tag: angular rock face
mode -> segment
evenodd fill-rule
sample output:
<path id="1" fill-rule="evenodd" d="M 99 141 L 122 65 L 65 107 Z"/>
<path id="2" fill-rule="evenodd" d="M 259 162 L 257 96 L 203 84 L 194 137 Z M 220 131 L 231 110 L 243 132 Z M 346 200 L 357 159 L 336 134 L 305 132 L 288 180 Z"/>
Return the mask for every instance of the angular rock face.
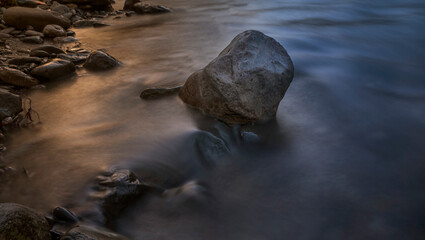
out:
<path id="1" fill-rule="evenodd" d="M 0 203 L 0 239 L 20 239 L 45 240 L 51 238 L 49 231 L 50 228 L 45 218 L 33 210 L 24 206 L 18 204 L 10 203 Z"/>
<path id="2" fill-rule="evenodd" d="M 115 67 L 119 65 L 119 62 L 113 57 L 101 51 L 95 51 L 90 54 L 88 58 L 84 64 L 84 67 L 90 70 L 94 71 L 107 70 Z"/>
<path id="3" fill-rule="evenodd" d="M 6 117 L 10 117 L 15 115 L 22 111 L 22 105 L 20 96 L 11 93 L 5 90 L 1 89 L 0 90 L 0 121 Z"/>
<path id="4" fill-rule="evenodd" d="M 206 114 L 215 117 L 228 123 L 243 123 L 265 121 L 274 118 L 279 104 L 291 82 L 294 74 L 294 69 L 292 61 L 286 51 L 278 42 L 258 31 L 247 31 L 236 36 L 230 44 L 211 62 L 203 69 L 192 74 L 180 91 L 179 96 L 186 103 L 201 110 Z"/>
<path id="5" fill-rule="evenodd" d="M 19 29 L 26 29 L 28 25 L 31 26 L 38 31 L 42 31 L 45 26 L 49 24 L 55 24 L 60 26 L 66 29 L 70 27 L 70 20 L 57 13 L 36 8 L 12 7 L 5 10 L 3 18 L 7 25 L 12 26 Z"/>
<path id="6" fill-rule="evenodd" d="M 39 66 L 35 68 L 31 71 L 31 75 L 36 77 L 42 80 L 55 80 L 55 79 L 69 75 L 75 72 L 75 65 L 71 62 L 66 60 L 60 59 L 57 58 L 46 64 Z"/>
<path id="7" fill-rule="evenodd" d="M 19 70 L 6 67 L 0 67 L 0 80 L 7 83 L 17 86 L 22 87 L 31 87 L 36 85 L 39 84 L 38 80 L 37 80 L 30 76 Z"/>

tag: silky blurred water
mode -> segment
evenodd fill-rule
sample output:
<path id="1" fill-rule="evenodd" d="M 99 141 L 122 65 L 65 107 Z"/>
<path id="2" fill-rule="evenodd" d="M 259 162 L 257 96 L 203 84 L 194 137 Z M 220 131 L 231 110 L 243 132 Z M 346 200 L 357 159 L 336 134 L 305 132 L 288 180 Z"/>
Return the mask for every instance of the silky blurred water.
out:
<path id="1" fill-rule="evenodd" d="M 156 168 L 165 178 L 201 179 L 210 185 L 213 199 L 205 209 L 186 209 L 175 215 L 164 214 L 165 202 L 159 198 L 140 202 L 128 208 L 117 221 L 115 231 L 135 239 L 421 239 L 425 239 L 425 195 L 424 189 L 425 151 L 425 2 L 417 0 L 338 1 L 334 0 L 297 1 L 211 0 L 162 0 L 153 2 L 171 7 L 173 12 L 165 15 L 124 17 L 120 19 L 106 19 L 112 26 L 102 28 L 74 30 L 86 49 L 104 49 L 125 64 L 116 70 L 96 74 L 79 70 L 78 77 L 59 83 L 49 84 L 46 90 L 32 91 L 33 108 L 38 111 L 42 119 L 42 125 L 34 129 L 25 129 L 14 133 L 8 143 L 7 162 L 20 172 L 0 187 L 0 200 L 22 203 L 44 212 L 82 196 L 87 183 L 100 172 L 112 167 L 129 168 L 139 174 Z M 199 130 L 212 130 L 219 123 L 187 107 L 175 96 L 148 101 L 138 98 L 142 89 L 153 86 L 174 86 L 182 84 L 192 72 L 205 66 L 239 33 L 249 29 L 259 30 L 279 41 L 287 50 L 295 64 L 295 77 L 281 104 L 275 121 L 267 124 L 242 127 L 257 134 L 261 140 L 255 147 L 239 150 L 214 168 L 204 169 L 197 164 L 187 137 Z M 124 1 L 118 1 L 114 8 L 119 9 Z"/>

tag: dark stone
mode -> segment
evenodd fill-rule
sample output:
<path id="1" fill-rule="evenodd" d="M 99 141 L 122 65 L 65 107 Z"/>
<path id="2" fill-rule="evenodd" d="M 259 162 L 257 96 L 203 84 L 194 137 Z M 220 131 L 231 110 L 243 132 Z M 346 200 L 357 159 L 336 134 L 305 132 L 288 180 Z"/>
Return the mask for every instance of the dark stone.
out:
<path id="1" fill-rule="evenodd" d="M 116 233 L 114 233 L 109 230 L 98 227 L 91 226 L 85 225 L 80 225 L 82 226 L 77 226 L 69 230 L 61 239 L 62 240 L 130 240 L 125 237 Z"/>
<path id="2" fill-rule="evenodd" d="M 62 207 L 56 207 L 53 211 L 53 217 L 55 221 L 61 222 L 74 223 L 78 222 L 78 218 L 72 213 L 68 210 Z"/>
<path id="3" fill-rule="evenodd" d="M 40 50 L 33 50 L 30 52 L 30 56 L 33 57 L 40 57 L 38 58 L 50 57 L 50 54 L 48 52 Z"/>
<path id="4" fill-rule="evenodd" d="M 21 39 L 22 42 L 36 44 L 42 44 L 44 42 L 43 38 L 42 38 L 39 36 L 27 36 L 29 37 L 25 37 Z"/>
<path id="5" fill-rule="evenodd" d="M 0 90 L 0 121 L 7 117 L 15 116 L 17 114 L 22 111 L 22 105 L 20 96 L 11 93 L 5 90 L 1 89 Z"/>
<path id="6" fill-rule="evenodd" d="M 20 240 L 20 239 L 24 240 L 28 239 L 35 240 L 45 240 L 50 239 L 49 226 L 45 218 L 33 210 L 27 207 L 18 204 L 12 203 L 0 203 L 0 239 L 4 240 L 15 239 Z"/>
<path id="7" fill-rule="evenodd" d="M 49 45 L 45 45 L 47 46 L 43 46 L 35 48 L 32 49 L 31 52 L 38 50 L 40 50 L 46 52 L 50 54 L 58 54 L 65 53 L 62 49 L 55 46 Z"/>
<path id="8" fill-rule="evenodd" d="M 41 80 L 54 80 L 63 77 L 67 76 L 75 72 L 75 65 L 71 62 L 66 60 L 60 59 L 53 59 L 52 61 L 46 64 L 39 66 L 35 68 L 31 71 L 31 75 L 40 79 Z"/>
<path id="9" fill-rule="evenodd" d="M 37 80 L 30 76 L 19 70 L 6 67 L 0 67 L 0 80 L 9 84 L 10 84 L 21 87 L 31 87 L 36 85 L 39 84 L 38 80 Z"/>
<path id="10" fill-rule="evenodd" d="M 62 59 L 70 61 L 77 65 L 85 62 L 88 56 L 88 55 L 75 54 L 69 53 L 67 54 L 58 54 L 57 57 Z"/>
<path id="11" fill-rule="evenodd" d="M 106 53 L 101 51 L 93 51 L 89 56 L 84 64 L 84 67 L 90 70 L 94 71 L 98 71 L 111 69 L 116 67 L 119 66 L 119 62 L 113 57 Z"/>
<path id="12" fill-rule="evenodd" d="M 49 24 L 54 24 L 59 25 L 66 29 L 70 27 L 70 20 L 64 17 L 58 13 L 43 10 L 36 8 L 15 7 L 11 7 L 6 10 L 3 16 L 3 20 L 5 21 L 7 25 L 12 26 L 19 29 L 26 29 L 28 25 L 34 27 L 34 29 L 38 31 L 42 31 L 45 26 Z"/>
<path id="13" fill-rule="evenodd" d="M 30 63 L 34 63 L 39 64 L 42 62 L 42 59 L 37 57 L 18 57 L 11 59 L 6 63 L 18 66 L 23 65 Z"/>
<path id="14" fill-rule="evenodd" d="M 143 99 L 153 99 L 158 98 L 164 96 L 171 95 L 177 93 L 181 88 L 181 86 L 177 86 L 179 87 L 167 88 L 150 88 L 143 90 L 140 96 Z"/>
<path id="15" fill-rule="evenodd" d="M 163 6 L 159 5 L 153 5 L 146 3 L 139 2 L 139 3 L 134 4 L 133 9 L 136 13 L 141 14 L 157 14 L 171 12 L 171 10 Z"/>

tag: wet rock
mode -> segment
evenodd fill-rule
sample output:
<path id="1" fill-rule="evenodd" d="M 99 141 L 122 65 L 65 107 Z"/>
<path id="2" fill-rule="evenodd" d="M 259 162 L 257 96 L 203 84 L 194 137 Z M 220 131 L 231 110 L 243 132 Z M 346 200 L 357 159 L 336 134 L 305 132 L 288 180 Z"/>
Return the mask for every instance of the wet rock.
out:
<path id="1" fill-rule="evenodd" d="M 78 226 L 73 228 L 66 233 L 61 239 L 62 240 L 128 240 L 127 238 L 123 236 L 116 233 L 114 233 L 109 230 L 97 227 L 92 226 L 82 225 L 83 226 Z"/>
<path id="2" fill-rule="evenodd" d="M 29 63 L 33 63 L 40 64 L 42 61 L 42 59 L 37 57 L 18 57 L 11 59 L 6 63 L 18 66 L 24 65 Z"/>
<path id="3" fill-rule="evenodd" d="M 112 8 L 111 3 L 113 2 L 109 0 L 58 0 L 58 2 L 65 4 L 75 4 L 79 6 L 79 8 L 84 9 L 84 8 L 95 9 L 100 9 L 111 10 Z"/>
<path id="4" fill-rule="evenodd" d="M 5 90 L 1 89 L 0 90 L 0 120 L 1 120 L 8 117 L 14 116 L 20 112 L 22 111 L 22 105 L 20 96 L 11 93 Z M 2 125 L 6 125 L 3 122 L 2 123 Z"/>
<path id="5" fill-rule="evenodd" d="M 153 5 L 146 3 L 139 2 L 139 3 L 134 4 L 133 9 L 136 13 L 141 14 L 157 14 L 171 12 L 171 10 L 170 9 L 160 5 Z"/>
<path id="6" fill-rule="evenodd" d="M 32 30 L 27 30 L 26 32 L 25 30 L 25 35 L 28 36 L 35 36 L 44 37 L 44 34 L 40 32 Z"/>
<path id="7" fill-rule="evenodd" d="M 67 34 L 65 30 L 60 26 L 59 25 L 49 24 L 50 25 L 46 25 L 43 30 L 43 34 L 47 37 L 55 38 L 56 37 L 62 37 L 67 36 Z"/>
<path id="8" fill-rule="evenodd" d="M 230 153 L 230 151 L 223 140 L 215 136 L 211 133 L 204 131 L 200 131 L 194 134 L 194 146 L 199 156 L 201 163 L 206 167 L 210 167 L 215 165 L 221 161 L 226 155 Z"/>
<path id="9" fill-rule="evenodd" d="M 42 38 L 39 36 L 27 36 L 29 37 L 25 37 L 21 39 L 22 42 L 36 44 L 42 44 L 44 42 L 43 38 Z"/>
<path id="10" fill-rule="evenodd" d="M 66 60 L 60 59 L 53 59 L 52 61 L 46 64 L 39 66 L 35 68 L 31 71 L 31 75 L 40 79 L 41 80 L 54 80 L 63 77 L 67 76 L 75 72 L 75 65 L 71 62 Z"/>
<path id="11" fill-rule="evenodd" d="M 260 139 L 258 135 L 252 132 L 241 132 L 241 136 L 242 140 L 246 143 L 256 143 L 260 141 Z"/>
<path id="12" fill-rule="evenodd" d="M 54 220 L 59 222 L 74 223 L 78 222 L 78 218 L 72 213 L 68 210 L 62 207 L 56 207 L 53 211 L 53 216 Z"/>
<path id="13" fill-rule="evenodd" d="M 181 89 L 179 95 L 183 101 L 192 106 L 198 108 L 207 114 L 229 123 L 242 123 L 264 121 L 274 118 L 280 102 L 293 78 L 294 70 L 292 62 L 286 51 L 278 42 L 258 31 L 247 31 L 238 35 L 219 55 L 203 69 L 192 74 Z"/>
<path id="14" fill-rule="evenodd" d="M 36 47 L 38 48 L 33 48 L 30 53 L 30 54 L 34 51 L 40 50 L 46 52 L 50 54 L 58 54 L 65 53 L 62 49 L 55 46 L 49 45 L 45 45 L 47 46 Z"/>
<path id="15" fill-rule="evenodd" d="M 83 20 L 79 20 L 73 23 L 73 27 L 76 28 L 92 27 L 97 26 L 97 27 L 102 26 L 108 26 L 105 24 L 103 24 L 96 20 L 90 19 L 81 19 Z"/>
<path id="16" fill-rule="evenodd" d="M 14 69 L 6 67 L 0 67 L 0 80 L 9 84 L 10 84 L 21 87 L 31 87 L 36 85 L 39 84 L 38 80 L 37 80 L 21 71 Z"/>
<path id="17" fill-rule="evenodd" d="M 166 200 L 165 210 L 166 210 L 172 213 L 187 212 L 187 209 L 199 210 L 203 210 L 211 204 L 212 196 L 210 192 L 209 187 L 207 184 L 200 181 L 190 181 L 179 187 L 171 189 L 164 191 L 162 195 Z"/>
<path id="18" fill-rule="evenodd" d="M 61 4 L 57 2 L 54 2 L 50 7 L 52 11 L 59 13 L 68 18 L 72 17 L 73 14 L 71 10 L 68 6 Z"/>
<path id="19" fill-rule="evenodd" d="M 90 54 L 88 58 L 84 64 L 84 67 L 90 70 L 94 71 L 98 71 L 111 69 L 118 66 L 119 62 L 113 57 L 106 53 L 101 51 L 95 51 Z"/>
<path id="20" fill-rule="evenodd" d="M 2 39 L 11 38 L 12 36 L 10 34 L 0 33 L 0 39 Z"/>
<path id="21" fill-rule="evenodd" d="M 48 52 L 40 50 L 34 50 L 30 52 L 30 56 L 33 57 L 40 57 L 38 58 L 50 57 L 50 54 Z"/>
<path id="22" fill-rule="evenodd" d="M 53 40 L 54 42 L 59 43 L 70 43 L 77 42 L 80 40 L 74 37 L 68 36 L 65 37 L 55 37 Z"/>
<path id="23" fill-rule="evenodd" d="M 58 54 L 57 57 L 62 59 L 70 61 L 77 65 L 85 62 L 88 56 L 87 55 L 83 55 L 75 54 L 67 53 L 69 54 Z"/>
<path id="24" fill-rule="evenodd" d="M 9 34 L 15 30 L 15 28 L 13 27 L 8 27 L 10 28 L 6 28 L 0 31 L 2 33 Z"/>
<path id="25" fill-rule="evenodd" d="M 44 2 L 35 0 L 17 0 L 18 6 L 30 8 L 36 8 L 36 7 L 41 5 L 42 6 L 47 5 Z"/>
<path id="26" fill-rule="evenodd" d="M 11 7 L 6 10 L 4 14 L 3 18 L 7 25 L 12 26 L 19 29 L 26 29 L 28 25 L 34 27 L 34 29 L 38 31 L 42 31 L 45 26 L 49 24 L 54 24 L 59 25 L 66 29 L 70 27 L 70 20 L 57 13 L 36 8 L 15 7 Z"/>
<path id="27" fill-rule="evenodd" d="M 153 99 L 158 98 L 164 96 L 171 95 L 178 92 L 181 88 L 181 86 L 177 86 L 179 87 L 167 88 L 150 88 L 143 90 L 140 96 L 143 99 Z"/>
<path id="28" fill-rule="evenodd" d="M 10 203 L 0 203 L 0 239 L 22 239 L 43 240 L 50 239 L 49 226 L 45 218 L 33 210 L 27 207 L 18 204 Z"/>

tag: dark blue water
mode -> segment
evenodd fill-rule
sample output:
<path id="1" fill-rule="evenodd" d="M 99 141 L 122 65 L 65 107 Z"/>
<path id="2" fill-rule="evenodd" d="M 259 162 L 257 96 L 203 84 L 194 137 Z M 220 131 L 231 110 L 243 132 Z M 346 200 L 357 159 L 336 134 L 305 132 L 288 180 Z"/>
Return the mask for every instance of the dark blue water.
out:
<path id="1" fill-rule="evenodd" d="M 159 171 L 163 177 L 202 180 L 210 186 L 212 199 L 202 210 L 195 207 L 168 214 L 168 202 L 160 198 L 146 199 L 129 208 L 118 220 L 115 230 L 135 239 L 373 239 L 425 239 L 425 73 L 425 2 L 404 0 L 368 1 L 262 1 L 240 0 L 228 1 L 165 0 L 156 2 L 173 8 L 174 13 L 157 16 L 137 16 L 117 20 L 107 19 L 113 26 L 100 29 L 77 30 L 77 34 L 87 49 L 103 48 L 126 64 L 115 72 L 95 75 L 81 71 L 78 79 L 32 93 L 33 107 L 42 115 L 43 127 L 16 133 L 9 145 L 8 162 L 17 168 L 24 166 L 32 175 L 31 179 L 18 175 L 2 187 L 0 200 L 20 202 L 45 211 L 85 194 L 83 188 L 98 172 L 113 166 L 129 168 L 141 175 L 148 169 Z M 239 149 L 212 170 L 200 167 L 187 138 L 200 129 L 212 132 L 217 123 L 186 107 L 176 96 L 155 101 L 143 101 L 139 99 L 140 90 L 147 86 L 171 86 L 180 84 L 194 71 L 206 65 L 239 33 L 248 29 L 257 29 L 278 40 L 287 50 L 295 64 L 295 77 L 281 104 L 275 121 L 264 125 L 248 126 L 243 128 L 259 135 L 261 142 L 254 147 Z"/>

